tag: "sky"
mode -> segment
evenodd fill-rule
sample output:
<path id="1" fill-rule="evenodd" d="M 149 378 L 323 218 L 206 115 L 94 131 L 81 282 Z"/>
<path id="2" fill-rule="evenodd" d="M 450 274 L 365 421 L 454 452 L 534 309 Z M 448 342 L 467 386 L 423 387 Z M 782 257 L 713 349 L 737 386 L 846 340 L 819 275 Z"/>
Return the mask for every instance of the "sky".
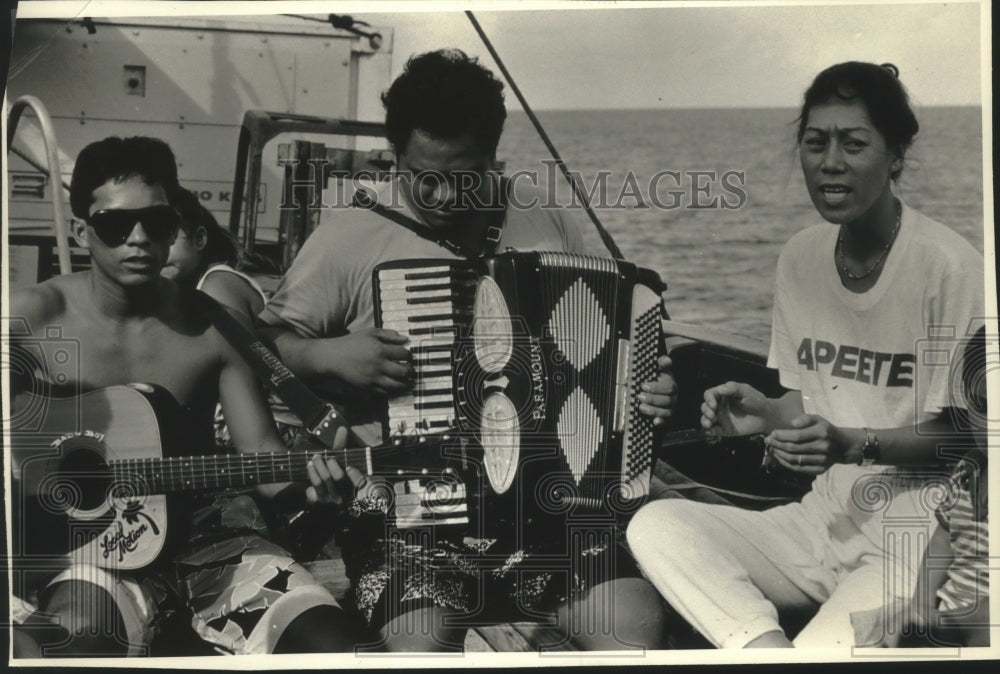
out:
<path id="1" fill-rule="evenodd" d="M 703 3 L 590 3 L 508 2 L 302 2 L 288 3 L 252 2 L 163 2 L 155 3 L 45 2 L 45 11 L 108 16 L 199 9 L 219 14 L 274 11 L 301 14 L 343 13 L 393 30 L 393 75 L 399 74 L 408 55 L 447 46 L 461 48 L 492 67 L 493 60 L 461 10 L 472 9 L 529 102 L 536 109 L 703 107 L 794 107 L 811 79 L 825 67 L 847 59 L 895 63 L 917 105 L 977 105 L 982 98 L 983 63 L 990 64 L 989 55 L 981 52 L 980 26 L 986 2 L 785 4 L 757 2 Z M 373 5 L 394 11 L 369 13 Z"/>
<path id="2" fill-rule="evenodd" d="M 537 108 L 778 107 L 795 106 L 812 77 L 826 66 L 848 59 L 895 63 L 917 103 L 924 105 L 976 105 L 981 99 L 979 4 L 967 3 L 767 6 L 759 2 L 742 6 L 629 8 L 499 12 L 476 9 L 474 13 L 529 101 Z M 401 70 L 406 55 L 438 45 L 457 46 L 482 57 L 485 63 L 493 62 L 463 12 L 439 12 L 430 15 L 412 14 L 352 15 L 395 28 L 394 75 Z"/>

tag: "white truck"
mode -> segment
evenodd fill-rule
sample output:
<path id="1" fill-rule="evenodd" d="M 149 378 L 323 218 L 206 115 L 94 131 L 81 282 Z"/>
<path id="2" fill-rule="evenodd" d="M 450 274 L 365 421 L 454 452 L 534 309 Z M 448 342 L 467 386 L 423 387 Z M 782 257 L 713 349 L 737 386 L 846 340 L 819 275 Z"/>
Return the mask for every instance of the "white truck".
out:
<path id="1" fill-rule="evenodd" d="M 230 221 L 238 145 L 247 110 L 265 111 L 256 118 L 275 121 L 274 134 L 247 159 L 259 169 L 249 191 L 256 204 L 251 210 L 254 226 L 248 247 L 259 244 L 280 260 L 282 252 L 267 247 L 279 244 L 279 204 L 287 172 L 278 165 L 279 146 L 288 142 L 285 132 L 302 126 L 326 132 L 322 135 L 297 133 L 297 138 L 354 150 L 385 148 L 377 123 L 383 115 L 378 95 L 390 84 L 392 29 L 356 24 L 348 16 L 278 16 L 102 18 L 67 20 L 21 20 L 16 23 L 7 89 L 7 112 L 15 108 L 8 134 L 7 191 L 11 287 L 33 284 L 59 272 L 57 239 L 65 240 L 73 270 L 86 264 L 87 256 L 74 248 L 71 238 L 56 235 L 57 220 L 69 221 L 68 184 L 76 154 L 89 143 L 108 136 L 149 135 L 167 141 L 177 157 L 181 184 L 194 191 L 225 227 Z M 323 120 L 368 121 L 361 125 L 323 125 Z M 331 137 L 329 130 L 345 129 L 345 135 Z M 50 151 L 42 127 L 49 128 Z M 39 123 L 46 114 L 52 123 Z"/>

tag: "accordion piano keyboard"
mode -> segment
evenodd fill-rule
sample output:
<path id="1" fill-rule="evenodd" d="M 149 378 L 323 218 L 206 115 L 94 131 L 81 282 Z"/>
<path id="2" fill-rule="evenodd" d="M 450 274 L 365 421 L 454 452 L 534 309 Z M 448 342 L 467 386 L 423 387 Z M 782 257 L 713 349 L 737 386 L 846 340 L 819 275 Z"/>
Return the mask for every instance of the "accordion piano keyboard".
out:
<path id="1" fill-rule="evenodd" d="M 415 372 L 415 384 L 411 393 L 391 399 L 388 406 L 388 424 L 390 437 L 444 432 L 455 426 L 455 409 L 452 391 L 452 351 L 457 331 L 467 324 L 471 317 L 476 276 L 474 272 L 446 265 L 411 269 L 384 269 L 379 271 L 379 286 L 382 326 L 408 336 Z"/>

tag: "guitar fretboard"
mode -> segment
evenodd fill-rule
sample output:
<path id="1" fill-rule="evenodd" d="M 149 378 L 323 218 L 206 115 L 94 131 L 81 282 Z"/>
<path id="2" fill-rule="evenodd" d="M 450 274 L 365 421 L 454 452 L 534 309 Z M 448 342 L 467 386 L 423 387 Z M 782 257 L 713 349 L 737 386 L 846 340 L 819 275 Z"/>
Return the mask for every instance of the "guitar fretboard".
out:
<path id="1" fill-rule="evenodd" d="M 230 455 L 213 455 L 115 460 L 111 465 L 113 476 L 116 482 L 122 484 L 133 484 L 137 493 L 164 493 L 215 490 L 284 482 L 307 481 L 307 465 L 309 460 L 318 453 L 322 456 L 335 458 L 343 467 L 354 466 L 366 474 L 371 474 L 371 448 L 313 452 L 295 451 L 272 453 L 253 453 Z"/>

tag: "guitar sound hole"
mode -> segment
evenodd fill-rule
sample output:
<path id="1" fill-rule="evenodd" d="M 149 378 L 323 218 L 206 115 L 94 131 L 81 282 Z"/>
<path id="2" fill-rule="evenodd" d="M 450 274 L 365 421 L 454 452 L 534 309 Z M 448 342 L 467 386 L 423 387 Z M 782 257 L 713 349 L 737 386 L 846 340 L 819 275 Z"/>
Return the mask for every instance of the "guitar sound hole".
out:
<path id="1" fill-rule="evenodd" d="M 106 502 L 112 483 L 111 473 L 103 457 L 96 451 L 86 448 L 77 448 L 65 453 L 60 465 L 59 477 L 56 488 L 64 488 L 73 493 L 64 495 L 70 506 L 85 511 L 97 508 Z"/>

